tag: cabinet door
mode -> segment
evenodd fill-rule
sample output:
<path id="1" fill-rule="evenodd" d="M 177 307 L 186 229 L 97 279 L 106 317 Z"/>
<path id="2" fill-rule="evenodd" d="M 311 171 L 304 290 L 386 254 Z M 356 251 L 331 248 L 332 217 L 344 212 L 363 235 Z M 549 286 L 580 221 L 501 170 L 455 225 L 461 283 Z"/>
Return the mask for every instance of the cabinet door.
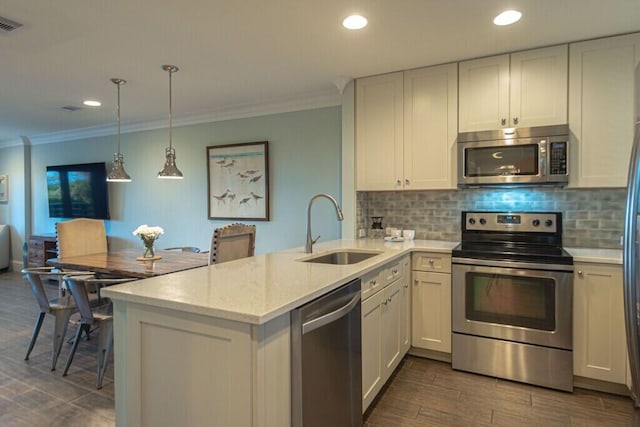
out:
<path id="1" fill-rule="evenodd" d="M 430 350 L 451 353 L 451 274 L 413 271 L 412 308 L 412 346 Z"/>
<path id="2" fill-rule="evenodd" d="M 384 291 L 385 296 L 382 302 L 382 337 L 381 339 L 382 345 L 383 378 L 385 382 L 399 363 L 402 356 L 401 349 L 400 328 L 401 330 L 401 280 L 397 280 L 385 288 Z"/>
<path id="3" fill-rule="evenodd" d="M 464 132 L 499 129 L 503 127 L 508 127 L 509 107 L 509 55 L 498 56 L 460 62 L 459 67 L 459 131 Z"/>
<path id="4" fill-rule="evenodd" d="M 424 189 L 445 189 L 456 188 L 456 151 L 457 123 L 457 65 L 454 63 L 405 72 L 404 77 L 404 188 L 413 190 Z"/>
<path id="5" fill-rule="evenodd" d="M 570 44 L 569 101 L 570 151 L 570 186 L 575 187 L 626 187 L 628 166 L 633 138 L 634 114 L 634 71 L 640 60 L 640 33 Z"/>
<path id="6" fill-rule="evenodd" d="M 356 190 L 390 190 L 402 188 L 403 169 L 403 72 L 395 73 L 359 79 L 356 82 Z"/>
<path id="7" fill-rule="evenodd" d="M 363 413 L 375 397 L 385 381 L 383 377 L 382 346 L 382 302 L 385 297 L 384 290 L 381 290 L 369 298 L 363 301 L 361 305 L 362 356 L 362 369 Z"/>
<path id="8" fill-rule="evenodd" d="M 401 292 L 400 297 L 401 299 L 400 316 L 401 314 L 400 325 L 401 358 L 405 355 L 411 346 L 411 288 L 410 283 L 411 279 L 410 264 L 410 257 L 405 257 L 401 262 L 402 275 L 400 279 L 401 283 Z"/>
<path id="9" fill-rule="evenodd" d="M 510 92 L 509 121 L 511 127 L 522 127 L 567 124 L 567 111 L 568 45 L 561 45 L 547 48 L 537 49 L 512 54 L 510 60 Z"/>
<path id="10" fill-rule="evenodd" d="M 615 266 L 575 263 L 574 280 L 574 374 L 585 377 L 621 384 L 625 384 L 627 358 L 623 303 L 622 266 Z"/>

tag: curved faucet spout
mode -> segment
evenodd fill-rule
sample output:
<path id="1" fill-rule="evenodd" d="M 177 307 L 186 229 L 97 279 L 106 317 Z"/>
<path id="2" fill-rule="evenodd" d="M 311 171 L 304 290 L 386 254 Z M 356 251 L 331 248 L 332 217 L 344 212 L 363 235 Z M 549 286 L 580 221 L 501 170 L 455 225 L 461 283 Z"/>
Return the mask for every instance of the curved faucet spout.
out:
<path id="1" fill-rule="evenodd" d="M 315 244 L 320 237 L 319 235 L 316 239 L 312 239 L 311 226 L 311 208 L 315 200 L 322 197 L 329 199 L 333 204 L 336 210 L 338 220 L 341 221 L 345 218 L 344 217 L 340 207 L 336 199 L 332 196 L 324 193 L 320 193 L 312 197 L 309 202 L 307 212 L 307 233 L 306 238 L 305 253 L 312 253 L 312 249 L 314 242 Z"/>

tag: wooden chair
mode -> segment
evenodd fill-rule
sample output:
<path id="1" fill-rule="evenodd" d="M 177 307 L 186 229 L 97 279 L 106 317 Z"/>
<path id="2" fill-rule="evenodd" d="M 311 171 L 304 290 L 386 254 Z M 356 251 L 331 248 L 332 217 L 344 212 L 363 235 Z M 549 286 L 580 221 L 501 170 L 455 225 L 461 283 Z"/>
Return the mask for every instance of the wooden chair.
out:
<path id="1" fill-rule="evenodd" d="M 73 298 L 68 294 L 59 298 L 50 299 L 45 290 L 42 279 L 60 279 L 63 275 L 80 274 L 85 275 L 91 272 L 70 272 L 64 273 L 49 267 L 39 267 L 35 268 L 25 268 L 20 271 L 29 283 L 40 308 L 40 312 L 37 317 L 24 361 L 28 360 L 36 342 L 46 314 L 54 315 L 55 319 L 53 335 L 51 370 L 55 370 L 57 361 L 59 356 L 71 315 L 78 310 Z M 96 295 L 92 295 L 89 302 L 93 305 L 100 304 Z"/>
<path id="2" fill-rule="evenodd" d="M 80 218 L 56 223 L 56 232 L 57 254 L 58 258 L 80 255 L 84 255 L 107 252 L 108 248 L 104 221 L 85 218 Z"/>
<path id="3" fill-rule="evenodd" d="M 63 376 L 66 376 L 74 357 L 83 331 L 89 336 L 92 327 L 99 328 L 99 332 L 97 356 L 97 377 L 96 388 L 101 390 L 104 377 L 113 345 L 113 317 L 111 304 L 104 305 L 97 308 L 91 304 L 89 288 L 98 288 L 98 293 L 101 287 L 128 282 L 136 279 L 130 278 L 97 278 L 93 275 L 65 275 L 63 279 L 74 299 L 81 316 L 81 321 L 76 331 L 72 348 L 65 365 Z"/>
<path id="4" fill-rule="evenodd" d="M 239 223 L 236 223 L 215 229 L 212 236 L 209 254 L 209 265 L 253 256 L 255 249 L 255 236 L 256 230 L 255 225 L 247 225 Z"/>

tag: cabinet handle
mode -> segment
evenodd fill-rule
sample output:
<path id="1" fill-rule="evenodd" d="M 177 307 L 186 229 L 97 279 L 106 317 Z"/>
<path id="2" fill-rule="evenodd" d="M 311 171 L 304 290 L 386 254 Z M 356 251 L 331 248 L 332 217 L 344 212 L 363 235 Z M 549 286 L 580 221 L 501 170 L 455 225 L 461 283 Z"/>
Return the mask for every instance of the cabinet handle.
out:
<path id="1" fill-rule="evenodd" d="M 578 276 L 581 278 L 585 277 L 584 276 L 584 275 L 583 271 L 579 270 L 578 272 Z"/>
<path id="2" fill-rule="evenodd" d="M 428 261 L 431 267 L 432 266 L 434 265 L 434 261 L 433 259 L 429 259 L 429 261 Z"/>
<path id="3" fill-rule="evenodd" d="M 405 288 L 405 289 L 409 287 L 409 286 L 410 285 L 406 284 L 402 286 Z"/>
<path id="4" fill-rule="evenodd" d="M 518 117 L 516 115 L 515 117 L 514 115 L 513 120 L 514 125 L 517 125 L 519 120 L 518 121 Z"/>
<path id="5" fill-rule="evenodd" d="M 399 179 L 396 181 L 397 185 L 401 185 L 402 183 L 403 182 Z"/>
<path id="6" fill-rule="evenodd" d="M 506 122 L 506 118 L 501 118 L 501 121 L 500 122 L 502 126 L 505 126 L 507 121 Z"/>
<path id="7" fill-rule="evenodd" d="M 418 285 L 419 284 L 419 280 L 417 279 L 415 279 L 414 282 L 415 285 Z"/>
<path id="8" fill-rule="evenodd" d="M 411 184 L 410 183 L 409 179 L 405 179 L 405 184 L 407 185 Z"/>

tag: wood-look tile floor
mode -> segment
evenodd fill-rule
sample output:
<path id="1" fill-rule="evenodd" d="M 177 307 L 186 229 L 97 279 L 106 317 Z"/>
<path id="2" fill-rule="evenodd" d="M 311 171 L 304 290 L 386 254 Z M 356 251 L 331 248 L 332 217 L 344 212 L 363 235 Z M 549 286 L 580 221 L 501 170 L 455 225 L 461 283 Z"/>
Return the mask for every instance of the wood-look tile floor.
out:
<path id="1" fill-rule="evenodd" d="M 99 427 L 115 425 L 113 374 L 113 359 L 110 364 L 100 391 L 95 388 L 96 374 L 96 353 L 97 335 L 90 341 L 83 340 L 79 346 L 67 376 L 63 378 L 62 373 L 71 344 L 64 344 L 55 372 L 50 370 L 53 323 L 53 317 L 47 315 L 38 339 L 28 361 L 24 359 L 36 316 L 39 311 L 36 301 L 27 283 L 18 272 L 0 273 L 0 427 L 27 426 Z M 73 337 L 76 328 L 70 324 L 67 334 L 67 341 Z M 57 286 L 51 285 L 48 290 L 54 296 L 57 292 Z"/>
<path id="2" fill-rule="evenodd" d="M 365 414 L 365 427 L 472 426 L 640 426 L 640 411 L 634 411 L 632 401 L 627 397 L 575 388 L 573 393 L 564 392 L 453 370 L 450 364 L 407 355 L 379 395 Z"/>
<path id="3" fill-rule="evenodd" d="M 449 364 L 415 357 L 407 356 L 364 416 L 364 423 L 366 427 L 466 426 L 634 426 L 634 412 L 630 399 L 624 397 L 578 389 L 571 394 L 452 370 Z M 98 427 L 115 425 L 113 374 L 113 360 L 107 372 L 102 390 L 95 390 L 96 368 L 95 348 L 90 340 L 81 342 L 67 377 L 61 375 L 71 345 L 64 345 L 56 371 L 50 371 L 51 334 L 53 327 L 51 315 L 47 317 L 29 361 L 23 360 L 38 308 L 29 287 L 18 272 L 0 273 L 0 427 L 27 426 L 91 426 Z M 70 327 L 67 336 L 69 340 L 72 336 L 75 328 Z M 55 294 L 56 288 L 51 286 L 50 291 Z"/>

